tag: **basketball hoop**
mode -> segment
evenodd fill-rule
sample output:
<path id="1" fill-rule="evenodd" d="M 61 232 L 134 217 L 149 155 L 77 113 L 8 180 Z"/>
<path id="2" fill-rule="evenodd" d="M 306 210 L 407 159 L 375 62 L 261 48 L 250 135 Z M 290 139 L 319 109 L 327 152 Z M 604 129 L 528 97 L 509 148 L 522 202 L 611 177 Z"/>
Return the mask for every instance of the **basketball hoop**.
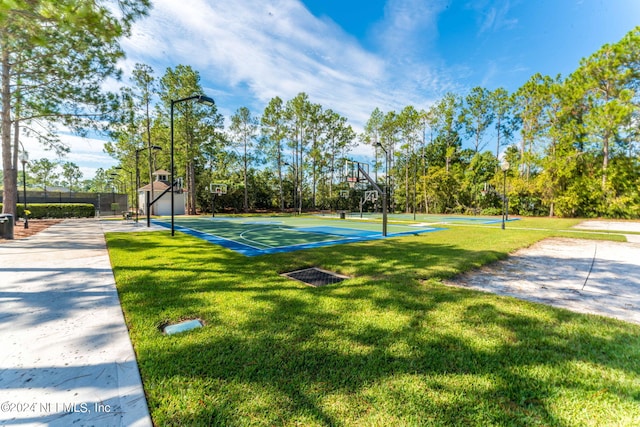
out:
<path id="1" fill-rule="evenodd" d="M 226 184 L 222 184 L 210 183 L 209 188 L 209 190 L 212 195 L 211 199 L 211 203 L 212 217 L 215 217 L 215 201 L 219 196 L 227 194 L 227 186 Z"/>
<path id="2" fill-rule="evenodd" d="M 219 196 L 227 194 L 227 185 L 225 184 L 219 184 L 211 183 L 209 187 L 209 191 L 213 194 L 217 196 Z"/>
<path id="3" fill-rule="evenodd" d="M 369 202 L 367 201 L 374 203 L 378 200 L 378 192 L 375 190 L 366 190 L 364 194 L 364 202 Z"/>

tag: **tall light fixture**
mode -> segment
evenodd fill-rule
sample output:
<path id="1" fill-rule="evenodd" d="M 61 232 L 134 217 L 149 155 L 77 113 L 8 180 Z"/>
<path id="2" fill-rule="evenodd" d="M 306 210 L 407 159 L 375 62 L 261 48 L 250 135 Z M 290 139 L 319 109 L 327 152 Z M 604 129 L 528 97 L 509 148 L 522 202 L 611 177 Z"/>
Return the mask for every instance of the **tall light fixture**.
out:
<path id="1" fill-rule="evenodd" d="M 215 106 L 215 101 L 211 98 L 204 95 L 196 95 L 176 100 L 171 100 L 170 105 L 170 125 L 171 141 L 170 152 L 171 186 L 171 236 L 175 236 L 174 213 L 174 187 L 175 183 L 174 164 L 174 105 L 178 103 L 195 100 L 199 103 L 210 106 Z"/>
<path id="2" fill-rule="evenodd" d="M 24 207 L 24 228 L 27 229 L 29 228 L 28 222 L 27 207 L 27 203 L 26 180 L 26 176 L 25 167 L 29 160 L 28 153 L 25 151 L 23 146 L 23 150 L 20 152 L 19 159 L 22 164 L 23 189 Z"/>
<path id="3" fill-rule="evenodd" d="M 388 152 L 380 142 L 376 142 L 376 146 L 380 148 L 384 151 L 385 155 L 385 182 L 383 194 L 383 231 L 382 233 L 386 238 L 387 234 L 387 215 L 388 209 L 387 204 L 388 183 L 389 163 L 389 159 Z"/>
<path id="4" fill-rule="evenodd" d="M 504 231 L 505 227 L 505 221 L 507 213 L 507 207 L 506 188 L 506 184 L 507 170 L 508 172 L 510 166 L 506 158 L 504 158 L 501 164 L 501 169 L 503 172 L 503 206 L 502 227 L 501 227 Z"/>
<path id="5" fill-rule="evenodd" d="M 137 192 L 140 187 L 139 155 L 139 153 L 145 150 L 150 149 L 154 151 L 159 151 L 163 149 L 160 146 L 154 145 L 149 146 L 138 149 L 135 150 L 135 157 L 136 179 L 136 197 L 135 201 L 136 205 L 136 214 L 135 221 L 137 225 L 139 216 L 139 198 Z M 147 226 L 150 227 L 150 209 L 149 204 L 150 200 L 147 200 L 146 204 L 145 209 L 147 220 Z M 151 183 L 152 187 L 154 185 Z"/>

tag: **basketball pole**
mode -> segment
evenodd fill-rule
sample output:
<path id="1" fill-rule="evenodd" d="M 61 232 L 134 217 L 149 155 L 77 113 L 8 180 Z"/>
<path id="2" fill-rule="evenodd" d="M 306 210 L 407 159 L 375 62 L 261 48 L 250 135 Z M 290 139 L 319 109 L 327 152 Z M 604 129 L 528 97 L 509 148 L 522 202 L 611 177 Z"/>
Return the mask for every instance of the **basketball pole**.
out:
<path id="1" fill-rule="evenodd" d="M 388 179 L 389 169 L 389 153 L 382 144 L 382 143 L 378 141 L 375 146 L 380 148 L 384 151 L 385 155 L 385 182 L 383 196 L 383 236 L 387 237 L 387 215 L 388 211 L 387 204 Z"/>
<path id="2" fill-rule="evenodd" d="M 382 234 L 385 238 L 387 235 L 387 214 L 386 191 L 386 184 L 384 192 L 380 187 L 369 175 L 361 166 L 360 163 L 356 163 L 358 168 L 358 173 L 365 177 L 378 193 L 382 193 L 383 197 L 383 215 Z"/>

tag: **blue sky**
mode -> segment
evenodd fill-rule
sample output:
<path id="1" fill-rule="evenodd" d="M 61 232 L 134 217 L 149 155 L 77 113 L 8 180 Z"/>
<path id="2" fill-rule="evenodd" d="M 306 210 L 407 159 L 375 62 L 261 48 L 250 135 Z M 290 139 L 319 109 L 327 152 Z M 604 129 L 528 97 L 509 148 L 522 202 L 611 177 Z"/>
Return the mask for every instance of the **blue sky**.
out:
<path id="1" fill-rule="evenodd" d="M 200 72 L 205 93 L 215 99 L 220 112 L 228 119 L 239 107 L 246 106 L 257 116 L 273 96 L 288 100 L 304 90 L 311 100 L 346 116 L 357 131 L 361 130 L 373 109 L 378 107 L 384 111 L 399 110 L 408 104 L 424 109 L 450 90 L 464 96 L 473 86 L 483 86 L 491 90 L 501 86 L 513 92 L 535 73 L 567 75 L 578 67 L 580 59 L 589 55 L 606 43 L 614 43 L 640 23 L 640 0 L 282 0 L 153 0 L 154 7 L 149 16 L 135 24 L 132 36 L 123 43 L 128 58 L 121 64 L 126 76 L 137 62 L 149 64 L 160 77 L 167 68 L 182 64 L 190 65 Z M 68 160 L 80 165 L 86 177 L 91 177 L 97 167 L 109 167 L 115 162 L 100 152 L 100 142 L 74 139 Z M 360 155 L 368 154 L 367 148 L 359 148 Z"/>

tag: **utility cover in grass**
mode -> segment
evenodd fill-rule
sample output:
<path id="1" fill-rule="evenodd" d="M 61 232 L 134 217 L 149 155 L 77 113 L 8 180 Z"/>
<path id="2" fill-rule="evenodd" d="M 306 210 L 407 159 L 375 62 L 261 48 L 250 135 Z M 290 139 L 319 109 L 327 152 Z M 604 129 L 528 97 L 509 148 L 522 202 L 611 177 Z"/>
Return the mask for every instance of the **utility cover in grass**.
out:
<path id="1" fill-rule="evenodd" d="M 285 276 L 315 287 L 323 286 L 340 282 L 348 278 L 347 276 L 343 276 L 336 273 L 323 270 L 314 267 L 282 274 Z"/>
<path id="2" fill-rule="evenodd" d="M 170 335 L 191 330 L 197 328 L 199 328 L 203 326 L 201 321 L 196 319 L 197 320 L 191 320 L 185 321 L 175 324 L 166 326 L 164 329 L 165 334 Z"/>

